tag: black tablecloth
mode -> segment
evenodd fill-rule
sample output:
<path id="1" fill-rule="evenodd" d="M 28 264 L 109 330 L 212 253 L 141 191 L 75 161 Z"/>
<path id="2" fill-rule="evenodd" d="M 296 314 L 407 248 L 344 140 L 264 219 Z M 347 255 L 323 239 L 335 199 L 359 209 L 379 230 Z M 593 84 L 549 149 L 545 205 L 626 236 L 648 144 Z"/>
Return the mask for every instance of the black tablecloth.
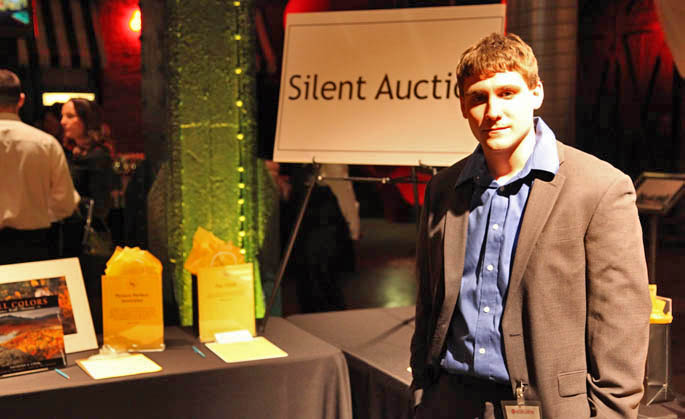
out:
<path id="1" fill-rule="evenodd" d="M 414 329 L 414 321 L 415 306 L 410 307 L 366 309 L 290 316 L 288 320 L 299 327 L 338 347 L 345 353 L 350 371 L 354 415 L 355 419 L 376 418 L 410 418 L 414 415 L 409 387 L 411 383 L 411 374 L 408 369 L 410 353 L 410 342 Z M 648 406 L 640 405 L 639 414 L 643 419 L 685 418 L 685 400 L 680 395 L 677 399 Z"/>
<path id="2" fill-rule="evenodd" d="M 69 355 L 67 368 L 63 369 L 70 377 L 69 381 L 53 371 L 47 371 L 0 379 L 0 414 L 7 417 L 56 418 L 291 418 L 335 418 L 348 419 L 352 417 L 349 380 L 345 357 L 338 349 L 280 318 L 270 318 L 264 337 L 288 353 L 288 357 L 231 364 L 225 363 L 193 338 L 189 329 L 175 327 L 165 328 L 166 351 L 145 354 L 164 368 L 161 372 L 94 381 L 75 364 L 75 360 L 87 357 L 97 351 L 83 352 Z M 193 343 L 207 355 L 205 359 L 192 351 Z"/>
<path id="3" fill-rule="evenodd" d="M 409 370 L 410 340 L 413 333 L 415 307 L 406 307 L 353 310 L 290 316 L 286 319 L 301 328 L 340 348 L 345 353 L 350 371 L 354 415 L 355 419 L 372 418 L 402 419 L 412 417 L 413 408 L 409 386 L 411 382 L 411 374 Z"/>

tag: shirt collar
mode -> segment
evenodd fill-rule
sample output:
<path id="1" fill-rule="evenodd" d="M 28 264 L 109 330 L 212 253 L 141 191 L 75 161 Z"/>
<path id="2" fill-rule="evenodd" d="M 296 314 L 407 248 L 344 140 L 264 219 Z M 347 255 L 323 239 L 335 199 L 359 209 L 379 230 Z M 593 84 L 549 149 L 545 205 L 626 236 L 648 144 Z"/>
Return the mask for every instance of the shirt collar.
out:
<path id="1" fill-rule="evenodd" d="M 547 172 L 553 175 L 558 171 L 559 165 L 559 159 L 556 144 L 556 138 L 553 132 L 540 117 L 534 117 L 535 140 L 536 142 L 532 153 L 521 171 L 506 183 L 510 183 L 526 176 L 533 170 Z M 457 179 L 456 187 L 472 179 L 483 186 L 487 186 L 491 184 L 493 180 L 489 173 L 482 148 L 479 144 L 474 151 L 466 163 L 464 168 Z"/>
<path id="2" fill-rule="evenodd" d="M 6 112 L 0 112 L 0 120 L 11 120 L 22 121 L 16 113 Z"/>

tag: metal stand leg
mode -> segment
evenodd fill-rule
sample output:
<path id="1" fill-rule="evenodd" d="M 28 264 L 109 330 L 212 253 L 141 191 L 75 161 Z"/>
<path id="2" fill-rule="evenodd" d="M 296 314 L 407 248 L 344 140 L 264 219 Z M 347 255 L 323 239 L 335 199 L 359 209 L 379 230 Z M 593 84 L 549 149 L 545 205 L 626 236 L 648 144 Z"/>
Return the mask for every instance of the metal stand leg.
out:
<path id="1" fill-rule="evenodd" d="M 649 282 L 652 284 L 657 284 L 656 273 L 656 264 L 657 244 L 657 240 L 659 220 L 659 215 L 654 214 L 649 216 L 649 265 L 648 270 Z"/>
<path id="2" fill-rule="evenodd" d="M 293 230 L 289 238 L 287 248 L 283 258 L 281 262 L 277 276 L 266 308 L 264 317 L 259 326 L 258 334 L 263 334 L 270 315 L 270 312 L 282 280 L 301 225 L 307 207 L 313 190 L 315 188 L 319 172 L 319 166 L 315 164 L 314 174 L 301 207 Z"/>
<path id="3" fill-rule="evenodd" d="M 411 170 L 414 199 L 415 218 L 417 229 L 419 224 L 420 214 L 419 196 L 418 189 L 418 179 L 416 173 L 416 168 L 412 166 Z"/>
<path id="4" fill-rule="evenodd" d="M 671 386 L 671 347 L 670 324 L 650 324 L 649 351 L 646 370 L 645 387 L 645 393 L 643 397 L 643 402 L 646 406 L 656 402 L 663 402 L 672 400 L 677 396 Z"/>

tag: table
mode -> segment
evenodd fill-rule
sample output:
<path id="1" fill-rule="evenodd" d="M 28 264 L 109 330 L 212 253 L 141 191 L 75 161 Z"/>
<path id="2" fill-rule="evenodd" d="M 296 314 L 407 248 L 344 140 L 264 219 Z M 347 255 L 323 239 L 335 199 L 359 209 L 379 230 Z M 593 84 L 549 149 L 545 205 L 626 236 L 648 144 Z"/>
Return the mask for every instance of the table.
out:
<path id="1" fill-rule="evenodd" d="M 69 381 L 53 371 L 47 371 L 0 379 L 0 414 L 16 417 L 47 418 L 233 418 L 294 418 L 352 419 L 352 412 L 349 379 L 345 357 L 338 349 L 281 318 L 273 317 L 268 323 L 264 336 L 289 354 L 289 357 L 230 364 L 225 363 L 195 339 L 189 328 L 169 327 L 165 329 L 166 350 L 162 352 L 148 352 L 147 356 L 163 367 L 162 372 L 94 381 L 74 361 L 86 357 L 97 351 L 87 351 L 68 356 L 68 367 L 63 369 L 70 377 Z M 193 343 L 206 354 L 206 359 L 192 351 Z"/>
<path id="2" fill-rule="evenodd" d="M 410 341 L 413 334 L 415 306 L 392 308 L 379 308 L 296 315 L 288 317 L 288 321 L 338 347 L 345 353 L 348 363 L 352 393 L 354 419 L 407 418 L 413 417 L 412 399 L 409 389 L 411 382 L 411 374 L 408 369 L 410 354 Z M 653 404 L 649 406 L 640 405 L 639 419 L 676 419 L 685 418 L 685 400 L 676 399 L 668 402 Z"/>
<path id="3" fill-rule="evenodd" d="M 410 340 L 414 330 L 415 306 L 407 307 L 350 310 L 323 313 L 294 315 L 287 318 L 293 324 L 330 343 L 341 349 L 346 356 L 349 369 L 354 416 L 357 419 L 370 418 L 404 419 L 413 417 L 413 403 L 409 389 L 411 374 L 409 370 Z"/>

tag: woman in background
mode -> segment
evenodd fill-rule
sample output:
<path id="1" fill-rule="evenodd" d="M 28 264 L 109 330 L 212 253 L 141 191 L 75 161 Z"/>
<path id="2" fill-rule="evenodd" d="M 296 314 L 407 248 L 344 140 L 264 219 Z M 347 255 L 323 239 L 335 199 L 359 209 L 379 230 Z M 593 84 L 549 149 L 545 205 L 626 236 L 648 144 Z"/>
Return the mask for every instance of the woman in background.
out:
<path id="1" fill-rule="evenodd" d="M 64 130 L 64 140 L 74 185 L 81 196 L 85 198 L 90 198 L 94 200 L 93 222 L 96 229 L 104 228 L 106 217 L 112 203 L 112 192 L 114 184 L 114 173 L 112 167 L 111 149 L 107 147 L 103 133 L 103 121 L 101 108 L 94 102 L 74 97 L 63 105 L 61 123 Z"/>
<path id="2" fill-rule="evenodd" d="M 73 245 L 70 251 L 77 251 L 76 255 L 65 254 L 65 256 L 79 256 L 95 330 L 98 334 L 102 329 L 102 297 L 99 277 L 105 271 L 106 262 L 111 255 L 112 248 L 111 231 L 107 222 L 107 216 L 112 206 L 112 192 L 120 186 L 114 174 L 111 149 L 105 142 L 109 139 L 103 126 L 103 117 L 101 108 L 94 102 L 74 97 L 63 105 L 61 123 L 64 130 L 64 144 L 69 162 L 74 185 L 83 199 L 94 199 L 93 217 L 91 223 L 92 230 L 85 236 L 83 218 L 79 219 L 77 232 L 67 229 L 65 236 L 65 247 L 69 250 L 68 242 Z"/>

